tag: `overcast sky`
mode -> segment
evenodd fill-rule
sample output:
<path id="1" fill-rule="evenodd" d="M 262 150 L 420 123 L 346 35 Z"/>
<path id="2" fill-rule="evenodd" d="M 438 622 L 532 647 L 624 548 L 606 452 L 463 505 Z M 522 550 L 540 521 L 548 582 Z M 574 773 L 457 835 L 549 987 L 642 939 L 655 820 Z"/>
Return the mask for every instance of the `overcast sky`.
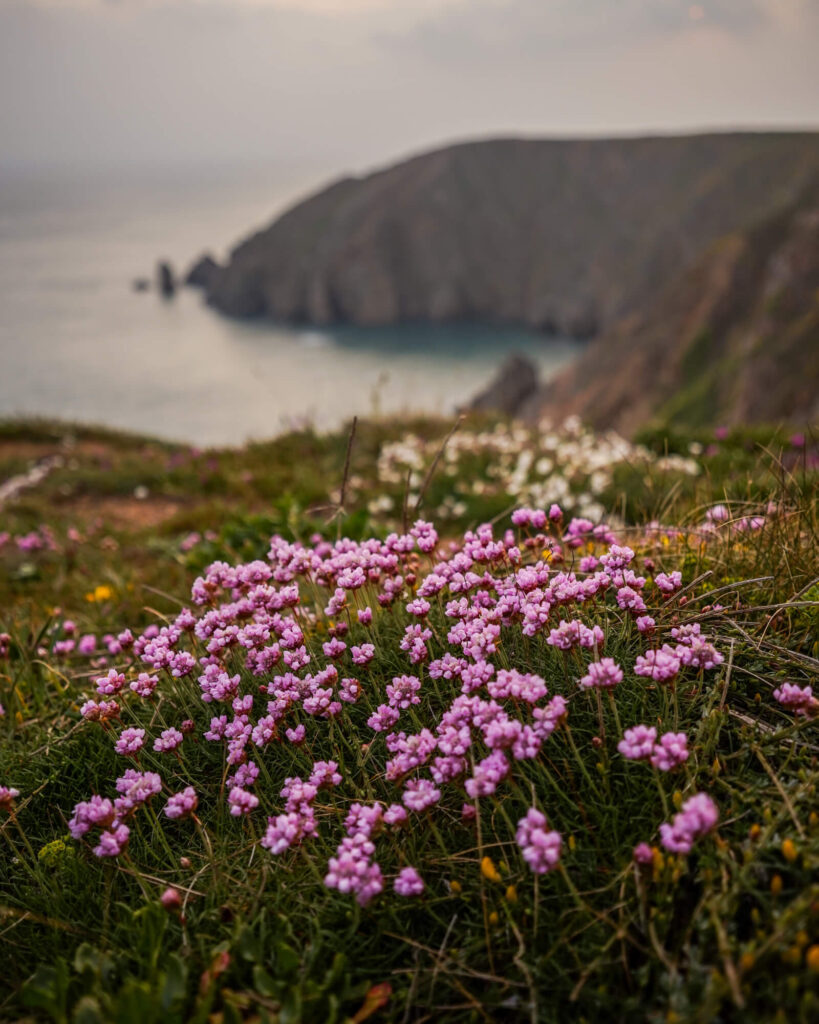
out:
<path id="1" fill-rule="evenodd" d="M 329 169 L 359 168 L 450 139 L 498 134 L 600 134 L 742 126 L 819 127 L 819 0 L 703 0 L 698 4 L 668 0 L 0 0 L 0 162 L 282 160 Z"/>

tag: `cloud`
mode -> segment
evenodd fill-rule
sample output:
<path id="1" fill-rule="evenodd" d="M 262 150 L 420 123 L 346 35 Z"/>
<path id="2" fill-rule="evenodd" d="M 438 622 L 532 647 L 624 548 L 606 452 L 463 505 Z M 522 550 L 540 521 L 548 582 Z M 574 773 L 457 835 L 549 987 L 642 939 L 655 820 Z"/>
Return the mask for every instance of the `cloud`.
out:
<path id="1" fill-rule="evenodd" d="M 329 170 L 354 169 L 451 138 L 493 134 L 600 134 L 713 126 L 818 123 L 817 3 L 805 0 L 699 0 L 702 16 L 677 0 L 171 0 L 39 0 L 0 0 L 0 160 L 84 160 L 140 161 L 254 159 L 312 161 Z"/>

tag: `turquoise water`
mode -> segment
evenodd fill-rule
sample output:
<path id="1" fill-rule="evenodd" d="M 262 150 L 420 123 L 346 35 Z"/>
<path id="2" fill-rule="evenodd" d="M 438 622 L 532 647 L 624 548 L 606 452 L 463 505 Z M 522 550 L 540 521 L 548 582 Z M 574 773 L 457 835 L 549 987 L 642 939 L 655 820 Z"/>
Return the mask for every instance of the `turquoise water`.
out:
<path id="1" fill-rule="evenodd" d="M 566 339 L 548 339 L 520 330 L 473 326 L 322 330 L 230 321 L 204 306 L 199 293 L 184 288 L 172 301 L 132 290 L 133 278 L 152 275 L 157 258 L 169 258 L 181 272 L 205 248 L 221 257 L 245 233 L 268 222 L 277 211 L 316 184 L 308 174 L 269 168 L 212 170 L 205 174 L 179 170 L 131 172 L 0 172 L 0 415 L 35 414 L 78 419 L 200 444 L 224 444 L 265 437 L 306 420 L 330 429 L 356 413 L 422 411 L 448 414 L 485 384 L 506 355 L 517 350 L 534 356 L 545 378 L 575 357 L 577 345 Z"/>

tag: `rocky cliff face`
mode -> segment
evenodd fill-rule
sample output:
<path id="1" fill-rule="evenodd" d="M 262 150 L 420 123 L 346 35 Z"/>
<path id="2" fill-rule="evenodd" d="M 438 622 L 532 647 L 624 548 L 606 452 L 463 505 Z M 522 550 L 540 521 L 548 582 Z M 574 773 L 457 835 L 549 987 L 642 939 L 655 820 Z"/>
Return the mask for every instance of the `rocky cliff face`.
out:
<path id="1" fill-rule="evenodd" d="M 510 322 L 583 337 L 607 329 L 621 316 L 640 307 L 716 238 L 792 201 L 819 168 L 819 134 L 711 134 L 678 138 L 578 141 L 500 140 L 457 145 L 412 159 L 363 178 L 343 180 L 300 204 L 234 250 L 227 266 L 218 270 L 207 283 L 207 301 L 226 314 L 316 323 L 382 324 L 408 320 Z"/>
<path id="2" fill-rule="evenodd" d="M 577 362 L 528 401 L 524 414 L 531 418 L 545 414 L 558 418 L 574 412 L 595 426 L 615 427 L 626 434 L 648 422 L 687 425 L 759 422 L 816 422 L 819 418 L 819 185 L 807 191 L 801 201 L 750 229 L 731 233 L 718 241 L 690 268 L 677 276 L 642 314 L 629 316 L 593 342 Z"/>

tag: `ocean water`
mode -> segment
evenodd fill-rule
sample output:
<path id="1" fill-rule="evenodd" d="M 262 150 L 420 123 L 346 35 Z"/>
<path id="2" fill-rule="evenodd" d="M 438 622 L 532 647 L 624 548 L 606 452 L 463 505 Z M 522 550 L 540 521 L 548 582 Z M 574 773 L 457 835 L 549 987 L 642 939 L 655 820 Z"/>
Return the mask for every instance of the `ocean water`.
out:
<path id="1" fill-rule="evenodd" d="M 236 242 L 321 182 L 322 176 L 299 168 L 273 167 L 208 169 L 0 170 L 0 417 L 33 414 L 91 422 L 204 445 L 239 443 L 249 438 L 265 438 L 309 420 L 321 428 L 333 428 L 354 414 L 420 411 L 448 414 L 483 386 L 510 352 L 524 352 L 535 358 L 545 379 L 576 356 L 577 344 L 567 339 L 549 339 L 521 330 L 473 326 L 370 329 L 289 328 L 267 323 L 231 321 L 205 306 L 198 291 L 184 288 L 171 300 L 132 290 L 135 277 L 153 277 L 157 258 L 168 258 L 180 273 L 205 249 L 222 259 Z"/>

